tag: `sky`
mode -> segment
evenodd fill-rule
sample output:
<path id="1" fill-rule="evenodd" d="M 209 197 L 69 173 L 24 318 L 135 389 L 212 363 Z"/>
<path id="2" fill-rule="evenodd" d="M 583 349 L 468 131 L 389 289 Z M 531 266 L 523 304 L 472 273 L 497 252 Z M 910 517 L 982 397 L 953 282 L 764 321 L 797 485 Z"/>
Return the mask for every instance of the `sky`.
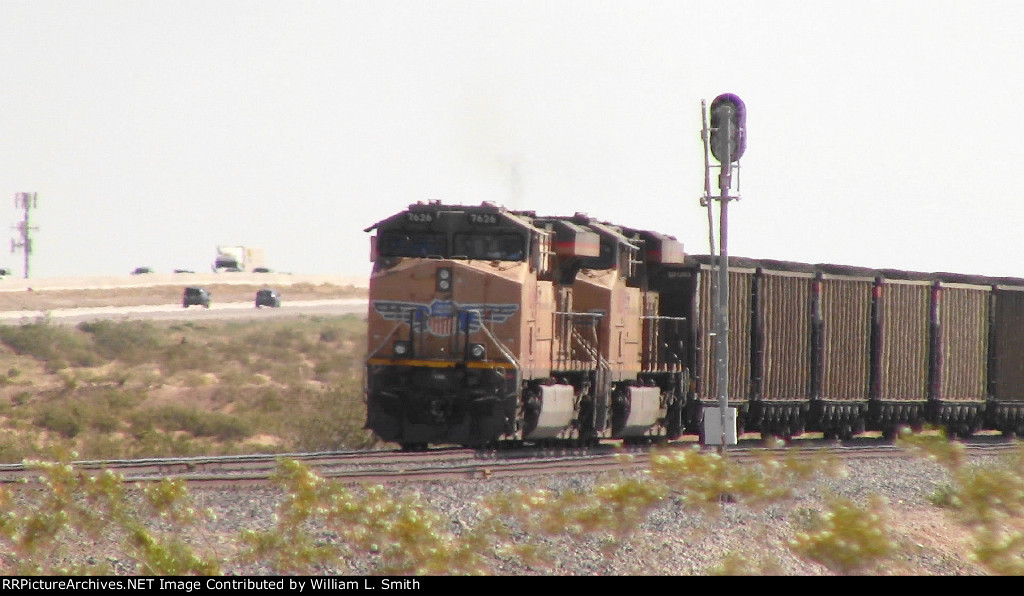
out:
<path id="1" fill-rule="evenodd" d="M 747 146 L 728 213 L 728 250 L 731 255 L 807 262 L 1024 277 L 1024 112 L 1016 106 L 1024 94 L 1024 4 L 1018 0 L 770 0 L 764 1 L 602 0 L 0 0 L 0 223 L 14 240 L 24 213 L 13 203 L 16 192 L 35 192 L 30 277 L 123 275 L 138 267 L 209 271 L 218 244 L 262 247 L 269 268 L 293 273 L 365 276 L 370 270 L 367 227 L 421 200 L 473 205 L 488 201 L 549 216 L 582 212 L 600 220 L 674 235 L 693 255 L 709 252 L 708 212 L 699 203 L 705 187 L 701 105 L 722 93 L 736 93 L 747 106 Z M 24 257 L 0 237 L 0 265 L 22 276 Z"/>

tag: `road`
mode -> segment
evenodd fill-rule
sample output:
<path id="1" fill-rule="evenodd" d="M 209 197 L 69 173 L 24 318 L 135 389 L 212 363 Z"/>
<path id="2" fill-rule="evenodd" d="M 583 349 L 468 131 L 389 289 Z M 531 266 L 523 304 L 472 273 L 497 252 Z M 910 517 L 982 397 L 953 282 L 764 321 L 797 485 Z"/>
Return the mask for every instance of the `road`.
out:
<path id="1" fill-rule="evenodd" d="M 130 320 L 172 320 L 267 318 L 307 315 L 331 316 L 349 314 L 359 314 L 365 316 L 367 312 L 367 302 L 365 298 L 345 298 L 285 302 L 278 308 L 261 307 L 257 309 L 252 301 L 231 303 L 213 303 L 209 309 L 195 306 L 184 309 L 180 302 L 172 304 L 121 307 L 117 306 L 103 307 L 59 309 L 44 311 L 14 311 L 0 312 L 0 323 L 12 324 L 30 322 L 44 317 L 55 323 L 66 324 L 76 324 L 80 322 L 101 319 Z"/>

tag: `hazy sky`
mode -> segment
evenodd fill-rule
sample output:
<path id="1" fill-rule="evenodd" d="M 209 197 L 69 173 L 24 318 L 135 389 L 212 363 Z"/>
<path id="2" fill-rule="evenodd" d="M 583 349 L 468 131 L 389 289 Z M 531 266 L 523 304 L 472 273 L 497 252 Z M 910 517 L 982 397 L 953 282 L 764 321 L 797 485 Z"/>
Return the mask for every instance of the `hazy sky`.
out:
<path id="1" fill-rule="evenodd" d="M 972 0 L 606 1 L 278 0 L 0 0 L 0 223 L 9 228 L 21 219 L 14 193 L 38 192 L 32 277 L 126 274 L 137 266 L 208 271 L 218 243 L 263 246 L 270 268 L 298 273 L 365 275 L 369 270 L 366 227 L 422 199 L 472 205 L 488 200 L 545 214 L 587 213 L 602 220 L 673 234 L 693 253 L 708 252 L 707 213 L 698 203 L 704 187 L 700 104 L 724 92 L 737 93 L 747 105 L 748 143 L 741 170 L 741 201 L 730 206 L 729 246 L 731 255 L 866 266 L 1024 276 L 1024 112 L 1017 106 L 1024 96 L 1024 2 Z M 22 259 L 2 237 L 0 264 L 22 273 Z"/>

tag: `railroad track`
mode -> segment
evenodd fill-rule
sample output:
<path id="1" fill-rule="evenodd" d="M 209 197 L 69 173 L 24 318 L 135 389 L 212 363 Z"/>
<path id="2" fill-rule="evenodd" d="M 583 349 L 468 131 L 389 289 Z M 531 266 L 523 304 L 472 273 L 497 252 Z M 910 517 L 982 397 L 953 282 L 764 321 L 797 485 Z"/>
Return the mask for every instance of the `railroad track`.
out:
<path id="1" fill-rule="evenodd" d="M 487 479 L 575 473 L 596 473 L 646 469 L 655 454 L 678 449 L 701 449 L 714 454 L 716 448 L 682 442 L 659 446 L 625 446 L 603 445 L 587 448 L 548 448 L 505 450 L 477 450 L 458 448 L 441 448 L 415 453 L 390 450 L 270 454 L 232 456 L 78 461 L 71 465 L 82 474 L 93 475 L 108 470 L 118 474 L 127 482 L 155 482 L 170 478 L 184 480 L 190 487 L 213 487 L 269 484 L 283 458 L 301 462 L 322 477 L 349 484 L 382 484 L 402 482 L 449 481 L 482 481 Z M 767 447 L 761 441 L 747 441 L 728 449 L 725 456 L 741 463 L 754 461 L 765 456 L 809 458 L 831 457 L 849 459 L 913 457 L 908 451 L 890 443 L 855 440 L 841 443 L 832 441 L 800 440 L 798 446 Z M 2 464 L 0 468 L 0 483 L 9 486 L 33 486 L 39 481 L 40 471 L 30 464 Z M 1021 445 L 1019 441 L 980 436 L 974 440 L 961 441 L 972 456 L 1007 453 Z"/>

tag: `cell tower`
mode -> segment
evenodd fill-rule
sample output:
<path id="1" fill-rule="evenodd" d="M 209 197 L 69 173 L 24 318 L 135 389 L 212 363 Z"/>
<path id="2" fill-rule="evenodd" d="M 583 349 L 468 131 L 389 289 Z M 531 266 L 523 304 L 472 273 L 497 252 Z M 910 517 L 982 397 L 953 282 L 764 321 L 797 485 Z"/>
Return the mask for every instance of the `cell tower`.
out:
<path id="1" fill-rule="evenodd" d="M 39 229 L 30 225 L 30 214 L 31 210 L 37 207 L 37 193 L 15 193 L 15 208 L 22 209 L 24 213 L 22 221 L 11 227 L 18 232 L 17 237 L 11 239 L 11 254 L 15 253 L 19 250 L 23 251 L 24 257 L 24 278 L 29 279 L 29 266 L 30 256 L 32 252 L 32 241 L 30 237 L 30 232 Z"/>

